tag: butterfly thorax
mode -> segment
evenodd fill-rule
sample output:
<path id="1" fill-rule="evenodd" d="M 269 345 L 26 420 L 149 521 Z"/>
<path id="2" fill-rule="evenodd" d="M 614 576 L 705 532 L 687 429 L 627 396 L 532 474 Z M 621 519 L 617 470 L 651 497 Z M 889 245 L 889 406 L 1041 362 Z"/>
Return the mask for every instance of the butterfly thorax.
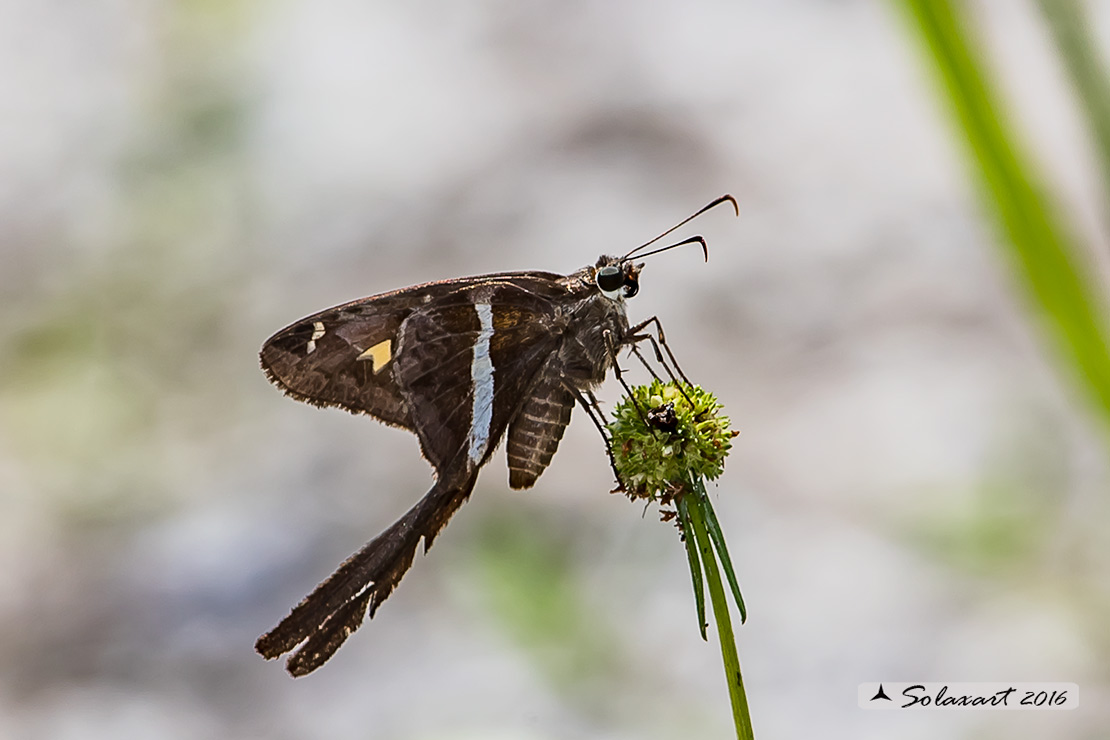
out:
<path id="1" fill-rule="evenodd" d="M 603 382 L 612 366 L 613 353 L 622 344 L 629 327 L 623 294 L 608 295 L 598 287 L 596 279 L 597 267 L 586 267 L 566 277 L 567 288 L 572 300 L 563 303 L 559 311 L 563 340 L 552 368 L 579 389 L 591 389 Z M 615 258 L 603 257 L 598 260 L 599 267 L 616 262 Z"/>

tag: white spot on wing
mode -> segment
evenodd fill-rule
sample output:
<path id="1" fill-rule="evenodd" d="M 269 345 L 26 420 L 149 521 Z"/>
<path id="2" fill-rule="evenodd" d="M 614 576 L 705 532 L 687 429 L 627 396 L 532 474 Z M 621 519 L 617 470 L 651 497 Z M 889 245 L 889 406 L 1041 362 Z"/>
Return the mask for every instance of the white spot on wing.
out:
<path id="1" fill-rule="evenodd" d="M 494 388 L 494 370 L 490 353 L 490 341 L 493 335 L 493 308 L 487 303 L 476 303 L 475 308 L 480 324 L 480 333 L 474 345 L 471 373 L 472 383 L 472 404 L 471 425 L 468 437 L 469 445 L 469 458 L 474 465 L 479 462 L 487 450 L 492 419 Z"/>
<path id="2" fill-rule="evenodd" d="M 316 341 L 325 335 L 325 327 L 323 322 L 317 321 L 312 324 L 314 330 L 308 343 L 306 349 L 306 354 L 310 354 L 316 350 Z"/>

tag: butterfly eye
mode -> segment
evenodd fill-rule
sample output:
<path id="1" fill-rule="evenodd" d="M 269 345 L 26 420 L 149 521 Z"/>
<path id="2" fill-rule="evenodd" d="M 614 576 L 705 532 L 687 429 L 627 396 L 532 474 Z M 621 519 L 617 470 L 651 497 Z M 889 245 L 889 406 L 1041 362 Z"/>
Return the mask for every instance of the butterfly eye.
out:
<path id="1" fill-rule="evenodd" d="M 597 272 L 596 277 L 596 282 L 600 290 L 609 293 L 619 290 L 625 282 L 623 272 L 619 267 L 611 265 L 600 268 Z"/>
<path id="2" fill-rule="evenodd" d="M 625 298 L 630 298 L 636 295 L 639 289 L 638 281 L 632 278 L 627 278 L 623 284 L 623 293 Z"/>

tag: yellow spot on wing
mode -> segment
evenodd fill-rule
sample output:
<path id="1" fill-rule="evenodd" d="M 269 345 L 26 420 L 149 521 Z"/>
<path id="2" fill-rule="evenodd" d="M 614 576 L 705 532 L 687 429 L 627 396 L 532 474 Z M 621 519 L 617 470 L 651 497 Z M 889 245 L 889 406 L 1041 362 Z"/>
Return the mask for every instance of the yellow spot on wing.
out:
<path id="1" fill-rule="evenodd" d="M 391 339 L 386 339 L 379 343 L 362 352 L 356 359 L 360 361 L 368 360 L 372 360 L 372 369 L 374 373 L 379 372 L 390 360 L 392 356 L 391 351 Z"/>

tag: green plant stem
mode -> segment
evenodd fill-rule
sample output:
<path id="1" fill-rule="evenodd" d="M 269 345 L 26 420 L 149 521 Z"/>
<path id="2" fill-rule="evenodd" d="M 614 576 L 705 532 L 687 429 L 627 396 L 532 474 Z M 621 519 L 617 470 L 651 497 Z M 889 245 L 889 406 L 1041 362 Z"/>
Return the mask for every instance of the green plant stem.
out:
<path id="1" fill-rule="evenodd" d="M 717 628 L 738 740 L 755 740 L 737 652 L 726 593 L 722 582 L 710 537 L 707 531 L 706 518 L 703 508 L 707 502 L 707 494 L 702 479 L 695 479 L 692 483 L 693 491 L 686 496 L 690 527 L 695 537 L 703 565 Z"/>

